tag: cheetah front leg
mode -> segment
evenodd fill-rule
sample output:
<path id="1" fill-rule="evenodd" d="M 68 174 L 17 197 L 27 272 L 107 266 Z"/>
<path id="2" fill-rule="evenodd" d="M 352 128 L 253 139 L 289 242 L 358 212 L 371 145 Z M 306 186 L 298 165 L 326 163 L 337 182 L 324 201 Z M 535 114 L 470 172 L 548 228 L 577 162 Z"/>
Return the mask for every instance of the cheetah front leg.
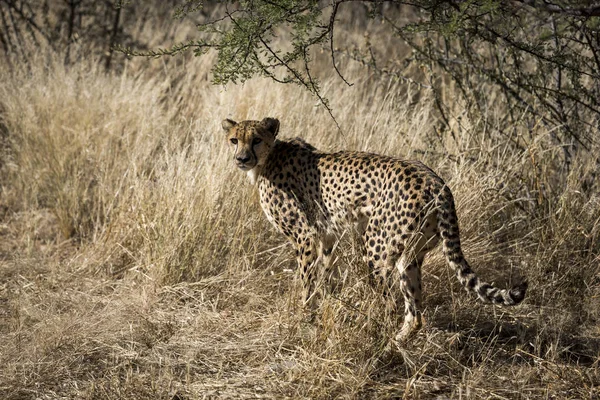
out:
<path id="1" fill-rule="evenodd" d="M 403 325 L 400 331 L 395 338 L 397 342 L 405 341 L 422 327 L 422 317 L 420 309 L 422 304 L 421 266 L 424 256 L 424 252 L 416 255 L 410 251 L 405 251 L 397 263 L 397 268 L 400 274 L 400 286 L 405 302 L 405 312 Z"/>
<path id="2" fill-rule="evenodd" d="M 302 301 L 304 306 L 309 306 L 311 309 L 315 307 L 315 294 L 317 270 L 316 265 L 319 260 L 317 256 L 317 249 L 315 237 L 313 235 L 301 236 L 299 235 L 296 239 L 296 249 L 297 261 L 300 273 L 302 285 Z"/>
<path id="3" fill-rule="evenodd" d="M 278 191 L 270 197 L 264 196 L 261 192 L 261 205 L 269 221 L 294 245 L 299 273 L 302 285 L 301 297 L 303 306 L 314 304 L 314 291 L 316 284 L 315 280 L 316 272 L 315 264 L 319 261 L 317 244 L 319 237 L 317 229 L 309 223 L 309 219 L 302 207 L 296 198 L 284 191 Z M 274 202 L 283 206 L 271 208 Z"/>
<path id="4" fill-rule="evenodd" d="M 337 286 L 339 279 L 339 272 L 337 268 L 332 268 L 333 262 L 333 250 L 337 240 L 336 235 L 329 233 L 323 233 L 320 238 L 320 245 L 319 258 L 323 266 L 323 280 L 327 285 L 329 290 L 331 290 Z"/>

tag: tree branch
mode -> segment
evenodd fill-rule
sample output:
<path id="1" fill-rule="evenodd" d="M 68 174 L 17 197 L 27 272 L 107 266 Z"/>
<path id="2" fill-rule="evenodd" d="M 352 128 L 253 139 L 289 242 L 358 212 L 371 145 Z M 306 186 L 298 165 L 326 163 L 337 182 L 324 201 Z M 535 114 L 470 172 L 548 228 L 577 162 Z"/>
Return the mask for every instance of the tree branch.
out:
<path id="1" fill-rule="evenodd" d="M 333 3 L 333 7 L 328 27 L 330 36 L 330 51 L 332 62 L 334 69 L 339 77 L 349 86 L 353 86 L 353 84 L 347 81 L 341 73 L 336 65 L 334 43 L 334 29 L 335 19 L 337 14 L 338 8 L 342 1 L 336 1 Z"/>
<path id="2" fill-rule="evenodd" d="M 533 8 L 543 10 L 550 13 L 558 14 L 562 14 L 579 17 L 585 17 L 600 16 L 600 4 L 591 4 L 587 6 L 579 7 L 566 6 L 548 1 L 541 2 L 534 0 L 513 0 L 514 3 L 521 3 Z"/>

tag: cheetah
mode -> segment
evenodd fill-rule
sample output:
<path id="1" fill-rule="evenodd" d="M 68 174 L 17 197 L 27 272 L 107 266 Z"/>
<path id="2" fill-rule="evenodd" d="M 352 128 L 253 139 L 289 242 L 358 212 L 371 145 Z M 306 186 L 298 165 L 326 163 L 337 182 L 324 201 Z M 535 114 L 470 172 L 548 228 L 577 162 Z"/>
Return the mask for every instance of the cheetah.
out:
<path id="1" fill-rule="evenodd" d="M 234 121 L 226 118 L 222 123 L 227 139 L 234 151 L 234 161 L 241 170 L 247 172 L 251 182 L 258 186 L 261 207 L 269 221 L 294 244 L 302 282 L 302 297 L 305 304 L 311 299 L 315 288 L 316 264 L 320 262 L 326 270 L 331 266 L 335 232 L 338 227 L 353 223 L 359 227 L 365 249 L 365 256 L 372 278 L 385 283 L 391 272 L 397 269 L 405 308 L 403 325 L 394 339 L 401 342 L 422 328 L 422 302 L 421 265 L 425 255 L 441 241 L 444 255 L 462 285 L 484 302 L 507 306 L 517 305 L 524 299 L 527 287 L 526 281 L 509 289 L 498 288 L 480 280 L 462 254 L 456 210 L 451 190 L 438 175 L 419 161 L 409 161 L 377 154 L 343 151 L 332 153 L 321 152 L 301 139 L 287 141 L 276 139 L 281 122 L 271 117 L 259 121 Z"/>

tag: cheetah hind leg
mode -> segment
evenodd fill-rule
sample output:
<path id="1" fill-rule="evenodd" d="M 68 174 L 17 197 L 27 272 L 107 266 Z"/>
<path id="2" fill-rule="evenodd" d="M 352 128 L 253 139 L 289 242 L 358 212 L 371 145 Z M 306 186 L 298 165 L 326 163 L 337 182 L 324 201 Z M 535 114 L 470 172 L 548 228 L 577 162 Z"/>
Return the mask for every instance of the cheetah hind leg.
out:
<path id="1" fill-rule="evenodd" d="M 423 325 L 424 319 L 421 314 L 420 308 L 422 303 L 421 265 L 425 254 L 414 255 L 412 252 L 405 251 L 399 260 L 396 265 L 400 275 L 400 286 L 405 302 L 405 312 L 403 325 L 400 331 L 395 337 L 395 340 L 398 344 L 404 342 L 419 331 Z"/>

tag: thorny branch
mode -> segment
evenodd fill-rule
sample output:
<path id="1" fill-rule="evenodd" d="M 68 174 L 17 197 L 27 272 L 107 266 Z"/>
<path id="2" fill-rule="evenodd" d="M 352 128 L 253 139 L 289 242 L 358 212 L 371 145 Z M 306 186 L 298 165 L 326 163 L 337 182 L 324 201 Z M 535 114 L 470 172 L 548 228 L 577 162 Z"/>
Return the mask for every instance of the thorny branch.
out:
<path id="1" fill-rule="evenodd" d="M 379 75 L 385 75 L 434 93 L 439 122 L 447 128 L 459 122 L 451 113 L 453 109 L 444 96 L 442 82 L 453 81 L 465 105 L 461 113 L 468 113 L 472 121 L 483 120 L 489 87 L 497 87 L 504 95 L 508 113 L 514 121 L 517 115 L 526 115 L 551 127 L 567 145 L 587 147 L 600 137 L 600 2 L 569 0 L 483 0 L 475 2 L 460 0 L 330 0 L 326 2 L 298 0 L 255 0 L 225 1 L 213 6 L 202 0 L 184 0 L 174 13 L 181 18 L 192 12 L 199 12 L 205 22 L 198 23 L 199 37 L 164 48 L 140 51 L 127 44 L 119 44 L 123 32 L 120 11 L 105 14 L 112 16 L 105 29 L 109 38 L 106 67 L 110 68 L 113 48 L 128 56 L 162 57 L 192 50 L 197 56 L 213 50 L 219 54 L 213 70 L 213 81 L 218 84 L 242 81 L 258 74 L 280 83 L 294 83 L 307 89 L 335 120 L 334 113 L 315 73 L 315 52 L 325 53 L 335 74 L 348 86 L 352 86 L 343 67 L 349 63 L 356 63 Z M 20 43 L 25 32 L 44 40 L 52 46 L 68 51 L 68 44 L 75 38 L 74 17 L 90 9 L 91 0 L 65 0 L 67 25 L 65 40 L 56 40 L 57 30 L 49 30 L 43 16 L 32 8 L 29 0 L 0 0 L 0 21 L 10 32 L 0 32 L 0 45 L 7 51 L 25 52 Z M 354 13 L 362 6 L 367 16 L 381 20 L 385 34 L 403 42 L 410 50 L 400 64 L 377 63 L 387 37 L 376 43 L 368 42 L 359 52 L 340 35 L 344 11 L 351 8 Z M 406 76 L 402 71 L 415 67 L 423 72 L 425 65 L 428 77 Z M 283 43 L 278 37 L 284 30 L 291 38 Z M 112 6 L 123 6 L 123 2 L 106 1 Z"/>

